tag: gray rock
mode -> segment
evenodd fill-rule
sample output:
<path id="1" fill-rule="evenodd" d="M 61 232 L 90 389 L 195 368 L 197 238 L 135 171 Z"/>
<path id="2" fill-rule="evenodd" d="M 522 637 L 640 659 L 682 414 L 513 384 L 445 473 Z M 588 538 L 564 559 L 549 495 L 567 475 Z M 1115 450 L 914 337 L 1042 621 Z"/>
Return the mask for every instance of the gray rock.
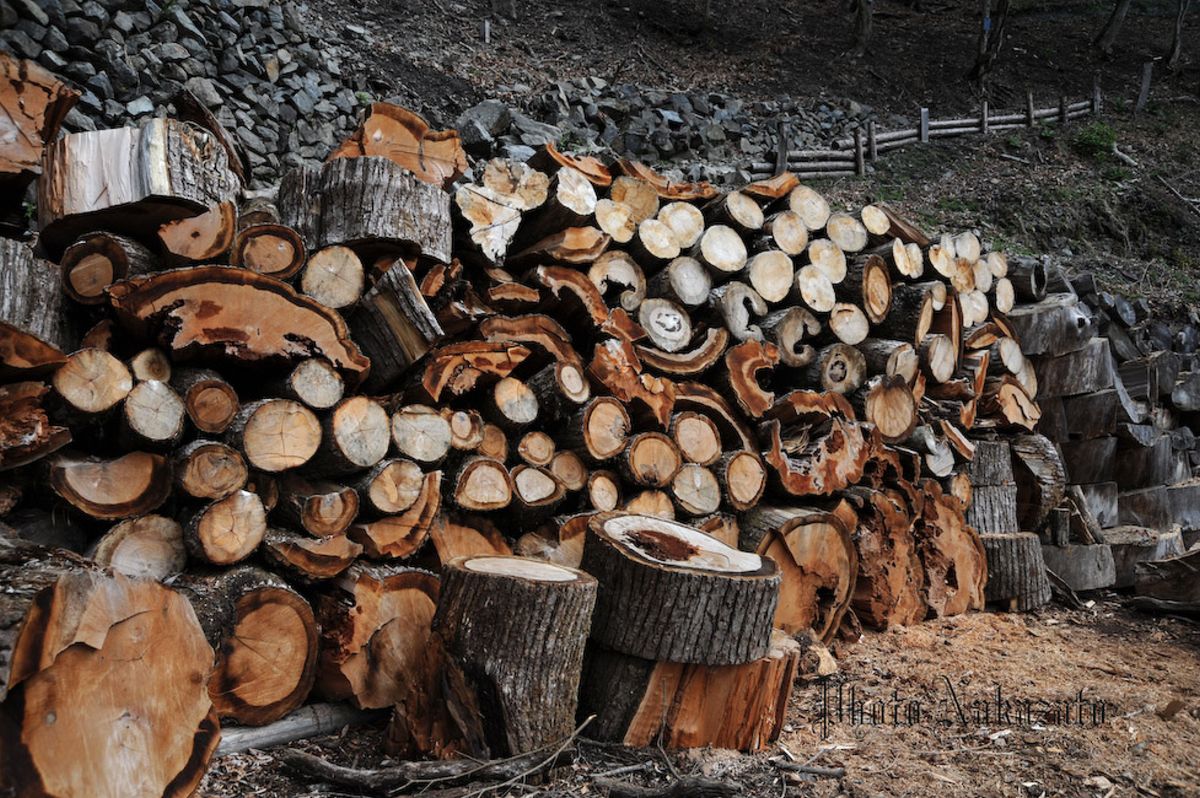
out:
<path id="1" fill-rule="evenodd" d="M 15 29 L 0 32 L 0 36 L 6 42 L 15 54 L 23 58 L 36 59 L 41 52 L 41 47 L 23 31 Z"/>
<path id="2" fill-rule="evenodd" d="M 477 157 L 484 157 L 489 153 L 494 143 L 494 137 L 476 120 L 470 119 L 463 122 L 455 123 L 463 146 L 468 152 Z"/>
<path id="3" fill-rule="evenodd" d="M 71 44 L 86 46 L 94 46 L 100 38 L 100 27 L 93 21 L 80 17 L 74 17 L 67 21 L 64 33 Z"/>
<path id="4" fill-rule="evenodd" d="M 15 9 L 7 2 L 0 0 L 0 29 L 7 29 L 11 28 L 15 25 L 19 18 Z"/>
<path id="5" fill-rule="evenodd" d="M 41 42 L 47 34 L 47 27 L 36 22 L 30 19 L 20 19 L 16 25 L 16 29 L 23 32 L 36 42 Z"/>
<path id="6" fill-rule="evenodd" d="M 155 108 L 153 102 L 147 97 L 143 96 L 129 102 L 125 106 L 127 112 L 133 116 L 139 116 L 153 113 Z"/>
<path id="7" fill-rule="evenodd" d="M 55 72 L 61 72 L 67 66 L 68 62 L 59 54 L 49 50 L 44 50 L 38 58 L 39 62 L 48 69 Z"/>
<path id="8" fill-rule="evenodd" d="M 194 95 L 207 107 L 211 109 L 218 107 L 223 104 L 224 100 L 222 96 L 217 90 L 212 81 L 203 77 L 192 77 L 184 82 L 185 88 Z"/>
<path id="9" fill-rule="evenodd" d="M 502 156 L 514 161 L 524 162 L 533 157 L 536 152 L 533 147 L 517 144 L 510 144 L 504 146 L 501 152 Z"/>
<path id="10" fill-rule="evenodd" d="M 556 142 L 561 136 L 561 131 L 558 127 L 537 121 L 520 113 L 513 113 L 512 118 L 513 125 L 518 132 L 523 143 L 534 147 L 551 142 Z"/>
<path id="11" fill-rule="evenodd" d="M 84 83 L 97 73 L 93 65 L 85 61 L 71 61 L 64 70 L 65 74 L 72 79 L 79 83 Z"/>
<path id="12" fill-rule="evenodd" d="M 69 130 L 78 131 L 91 131 L 96 130 L 96 124 L 86 115 L 82 113 L 78 107 L 71 109 L 64 119 L 65 125 Z"/>
<path id="13" fill-rule="evenodd" d="M 38 4 L 35 0 L 14 0 L 14 8 L 23 16 L 34 20 L 39 24 L 44 26 L 50 24 L 50 17 Z"/>
<path id="14" fill-rule="evenodd" d="M 486 133 L 489 140 L 507 130 L 512 120 L 512 115 L 504 103 L 495 99 L 488 99 L 475 105 L 464 112 L 458 119 L 455 126 L 461 129 L 470 123 L 475 123 L 482 131 Z"/>
<path id="15" fill-rule="evenodd" d="M 167 62 L 176 61 L 182 61 L 188 58 L 190 54 L 186 48 L 176 42 L 168 41 L 160 44 L 156 49 L 157 54 L 162 60 Z"/>
<path id="16" fill-rule="evenodd" d="M 105 72 L 99 72 L 88 80 L 85 85 L 100 98 L 104 100 L 112 100 L 114 96 L 113 88 L 108 76 Z"/>

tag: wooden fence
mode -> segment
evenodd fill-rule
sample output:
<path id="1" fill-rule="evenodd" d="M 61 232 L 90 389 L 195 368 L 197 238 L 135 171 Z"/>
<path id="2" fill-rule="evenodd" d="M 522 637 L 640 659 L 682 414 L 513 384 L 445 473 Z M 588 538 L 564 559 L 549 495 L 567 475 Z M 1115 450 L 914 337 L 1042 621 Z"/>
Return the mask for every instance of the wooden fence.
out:
<path id="1" fill-rule="evenodd" d="M 1055 121 L 1061 124 L 1089 115 L 1100 115 L 1102 104 L 1101 91 L 1096 81 L 1090 98 L 1072 102 L 1060 96 L 1057 105 L 1040 109 L 1035 107 L 1032 91 L 1027 93 L 1025 111 L 992 115 L 986 98 L 982 103 L 977 117 L 930 120 L 928 108 L 921 107 L 919 127 L 878 132 L 873 121 L 868 122 L 865 129 L 855 129 L 853 137 L 835 141 L 831 150 L 790 150 L 781 124 L 780 145 L 775 162 L 753 162 L 750 169 L 753 179 L 765 178 L 786 170 L 793 172 L 802 180 L 865 175 L 881 154 L 910 144 L 927 143 L 933 139 L 970 134 L 986 134 L 996 131 L 1035 127 L 1040 123 Z"/>

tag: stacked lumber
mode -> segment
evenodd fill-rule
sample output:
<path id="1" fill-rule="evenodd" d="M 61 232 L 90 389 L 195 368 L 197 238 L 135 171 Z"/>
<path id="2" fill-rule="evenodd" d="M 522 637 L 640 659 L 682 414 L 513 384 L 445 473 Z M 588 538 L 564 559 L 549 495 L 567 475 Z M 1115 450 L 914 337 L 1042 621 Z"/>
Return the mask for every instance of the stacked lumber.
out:
<path id="1" fill-rule="evenodd" d="M 201 675 L 214 718 L 245 725 L 272 723 L 313 696 L 393 711 L 388 745 L 400 755 L 526 754 L 569 732 L 576 708 L 619 689 L 639 699 L 604 717 L 594 733 L 615 740 L 760 749 L 778 734 L 797 655 L 792 635 L 828 642 L 840 629 L 879 628 L 983 608 L 986 550 L 968 520 L 973 435 L 1030 431 L 1040 411 L 1005 314 L 1016 291 L 1003 253 L 987 251 L 971 232 L 930 238 L 883 205 L 842 212 L 787 173 L 722 196 L 710 185 L 674 183 L 637 162 L 611 165 L 546 146 L 528 163 L 494 160 L 470 166 L 453 131 L 435 131 L 408 110 L 380 104 L 324 165 L 287 174 L 274 198 L 242 195 L 220 132 L 159 118 L 140 127 L 64 136 L 43 153 L 38 248 L 6 240 L 0 250 L 0 467 L 5 473 L 0 513 L 6 535 L 76 549 L 117 574 L 161 580 L 183 599 L 213 657 Z M 90 747 L 68 770 L 97 773 L 108 751 Z M 180 715 L 178 738 L 192 740 L 196 719 Z M 657 703 L 672 694 L 676 714 L 664 719 Z M 157 767 L 164 789 L 179 772 Z"/>
<path id="2" fill-rule="evenodd" d="M 1195 436 L 1191 426 L 1194 404 L 1191 365 L 1200 337 L 1190 324 L 1173 324 L 1153 319 L 1145 302 L 1134 302 L 1098 289 L 1090 274 L 1069 279 L 1051 267 L 1046 281 L 1055 290 L 1036 302 L 1015 308 L 1008 318 L 1023 333 L 1021 346 L 1034 364 L 1043 416 L 1039 431 L 1054 444 L 1061 459 L 1061 519 L 1046 526 L 1043 537 L 1051 567 L 1077 589 L 1134 586 L 1136 562 L 1172 556 L 1184 549 L 1179 527 L 1192 527 L 1200 489 L 1193 484 Z M 1031 260 L 1030 270 L 1046 266 Z"/>

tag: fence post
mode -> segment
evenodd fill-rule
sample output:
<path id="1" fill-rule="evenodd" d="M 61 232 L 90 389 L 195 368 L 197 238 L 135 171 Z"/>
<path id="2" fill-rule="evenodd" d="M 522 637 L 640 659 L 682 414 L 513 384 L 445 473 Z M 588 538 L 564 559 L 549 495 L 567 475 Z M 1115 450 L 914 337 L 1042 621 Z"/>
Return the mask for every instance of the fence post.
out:
<path id="1" fill-rule="evenodd" d="M 868 148 L 868 154 L 869 160 L 873 163 L 878 159 L 878 152 L 875 123 L 874 120 L 869 120 L 867 124 Z"/>
<path id="2" fill-rule="evenodd" d="M 861 176 L 865 175 L 863 137 L 861 128 L 854 128 L 855 155 L 855 171 L 856 175 Z"/>
<path id="3" fill-rule="evenodd" d="M 989 104 L 987 99 L 983 99 L 981 102 L 981 119 L 980 123 L 981 133 L 986 136 L 989 132 Z"/>
<path id="4" fill-rule="evenodd" d="M 1031 91 L 1027 91 L 1026 100 L 1026 107 L 1027 125 L 1031 128 L 1035 126 L 1036 121 L 1035 116 L 1035 109 L 1034 105 L 1033 92 Z"/>
<path id="5" fill-rule="evenodd" d="M 1093 83 L 1091 103 L 1092 114 L 1096 116 L 1100 115 L 1102 111 L 1102 96 L 1100 82 L 1100 75 L 1097 71 L 1093 77 Z"/>
<path id="6" fill-rule="evenodd" d="M 1067 102 L 1065 96 L 1060 95 L 1059 100 L 1059 119 L 1060 127 L 1064 127 L 1067 123 L 1068 119 Z"/>
<path id="7" fill-rule="evenodd" d="M 787 168 L 787 160 L 789 145 L 787 138 L 787 130 L 784 122 L 781 118 L 777 123 L 777 149 L 775 161 L 775 175 L 782 174 Z"/>
<path id="8" fill-rule="evenodd" d="M 929 139 L 929 112 L 928 108 L 922 107 L 920 110 L 920 124 L 919 139 L 921 143 L 928 143 Z"/>

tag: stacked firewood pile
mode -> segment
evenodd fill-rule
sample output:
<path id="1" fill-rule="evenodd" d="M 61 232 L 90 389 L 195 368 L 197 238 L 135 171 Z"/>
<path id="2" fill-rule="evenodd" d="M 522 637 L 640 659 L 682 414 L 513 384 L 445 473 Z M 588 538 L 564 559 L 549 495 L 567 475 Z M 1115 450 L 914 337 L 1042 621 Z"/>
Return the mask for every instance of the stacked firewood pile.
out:
<path id="1" fill-rule="evenodd" d="M 626 742 L 759 748 L 778 735 L 792 679 L 810 642 L 982 608 L 988 560 L 968 517 L 976 441 L 1033 429 L 1040 412 L 1014 327 L 1006 318 L 1026 276 L 968 232 L 932 239 L 882 205 L 844 213 L 787 173 L 723 195 L 707 184 L 676 184 L 638 163 L 605 164 L 545 147 L 528 163 L 495 160 L 469 167 L 458 138 L 395 106 L 379 105 L 322 166 L 289 173 L 273 197 L 242 194 L 231 140 L 210 116 L 45 139 L 43 158 L 7 171 L 40 174 L 37 248 L 11 240 L 0 245 L 0 523 L 0 574 L 14 586 L 0 602 L 0 726 L 20 731 L 21 768 L 2 770 L 17 788 L 66 794 L 189 788 L 201 777 L 222 722 L 269 724 L 314 695 L 394 711 L 388 742 L 398 755 L 505 755 L 534 750 L 571 732 L 577 709 L 598 715 L 588 734 Z"/>

